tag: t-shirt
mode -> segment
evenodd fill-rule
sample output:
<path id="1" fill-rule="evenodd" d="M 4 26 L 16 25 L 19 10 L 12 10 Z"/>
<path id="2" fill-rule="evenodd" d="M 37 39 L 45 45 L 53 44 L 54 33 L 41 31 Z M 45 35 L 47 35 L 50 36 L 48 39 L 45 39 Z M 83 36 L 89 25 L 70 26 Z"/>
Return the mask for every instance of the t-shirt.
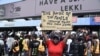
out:
<path id="1" fill-rule="evenodd" d="M 70 46 L 70 50 L 69 53 L 72 54 L 78 54 L 79 44 L 74 42 L 72 42 Z"/>
<path id="2" fill-rule="evenodd" d="M 31 48 L 31 56 L 37 56 L 38 54 L 38 47 L 40 43 L 38 40 L 34 40 L 30 41 L 29 47 Z"/>
<path id="3" fill-rule="evenodd" d="M 0 40 L 0 44 L 3 45 L 4 45 L 4 41 L 2 40 Z"/>
<path id="4" fill-rule="evenodd" d="M 14 42 L 15 41 L 13 37 L 9 37 L 8 36 L 7 41 L 6 43 L 9 49 L 10 51 L 12 47 L 12 45 Z"/>
<path id="5" fill-rule="evenodd" d="M 51 40 L 49 40 L 46 42 L 48 50 L 48 55 L 51 56 L 63 56 L 63 51 L 65 44 L 63 41 L 59 42 L 56 46 Z"/>
<path id="6" fill-rule="evenodd" d="M 29 51 L 29 39 L 24 39 L 22 43 L 23 47 L 24 52 L 25 51 Z"/>
<path id="7" fill-rule="evenodd" d="M 67 50 L 68 54 L 70 50 L 70 44 L 72 43 L 72 39 L 68 39 L 67 42 L 68 47 Z"/>
<path id="8" fill-rule="evenodd" d="M 15 40 L 14 44 L 13 45 L 13 52 L 19 52 L 19 47 L 18 40 Z"/>
<path id="9" fill-rule="evenodd" d="M 78 47 L 78 53 L 80 54 L 84 54 L 84 51 L 85 47 L 84 43 L 79 43 L 79 47 L 78 45 L 79 49 Z"/>

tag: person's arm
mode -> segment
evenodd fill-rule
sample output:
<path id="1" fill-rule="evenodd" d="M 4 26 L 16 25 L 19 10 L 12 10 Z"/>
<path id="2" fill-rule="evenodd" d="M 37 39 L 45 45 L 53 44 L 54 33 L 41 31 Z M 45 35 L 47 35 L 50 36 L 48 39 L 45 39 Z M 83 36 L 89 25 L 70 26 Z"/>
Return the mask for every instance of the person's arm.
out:
<path id="1" fill-rule="evenodd" d="M 48 39 L 48 37 L 46 33 L 44 32 L 42 32 L 43 38 L 44 36 L 44 41 L 47 41 Z"/>
<path id="2" fill-rule="evenodd" d="M 31 56 L 31 49 L 32 51 L 31 45 L 31 41 L 29 41 L 29 56 Z"/>
<path id="3" fill-rule="evenodd" d="M 29 48 L 29 56 L 31 56 L 31 50 L 33 49 Z"/>
<path id="4" fill-rule="evenodd" d="M 64 43 L 65 41 L 65 44 L 67 40 L 71 33 L 71 31 L 69 31 L 65 36 L 63 40 Z"/>

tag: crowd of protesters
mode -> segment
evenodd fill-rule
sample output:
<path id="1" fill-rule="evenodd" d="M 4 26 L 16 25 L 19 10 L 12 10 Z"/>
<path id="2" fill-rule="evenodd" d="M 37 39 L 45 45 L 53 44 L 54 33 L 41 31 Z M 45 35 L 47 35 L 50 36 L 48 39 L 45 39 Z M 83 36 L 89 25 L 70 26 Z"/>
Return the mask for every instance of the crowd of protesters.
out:
<path id="1" fill-rule="evenodd" d="M 5 56 L 5 54 L 8 54 L 8 56 L 99 56 L 100 54 L 100 43 L 98 33 L 95 31 L 91 31 L 90 29 L 86 28 L 81 28 L 77 29 L 77 31 L 58 31 L 60 30 L 52 31 L 39 31 L 43 33 L 41 34 L 34 32 L 36 31 L 27 32 L 23 31 L 25 32 L 20 31 L 22 32 L 17 31 L 19 32 L 10 31 L 12 32 L 7 32 L 7 31 L 0 33 L 0 54 L 1 56 Z"/>

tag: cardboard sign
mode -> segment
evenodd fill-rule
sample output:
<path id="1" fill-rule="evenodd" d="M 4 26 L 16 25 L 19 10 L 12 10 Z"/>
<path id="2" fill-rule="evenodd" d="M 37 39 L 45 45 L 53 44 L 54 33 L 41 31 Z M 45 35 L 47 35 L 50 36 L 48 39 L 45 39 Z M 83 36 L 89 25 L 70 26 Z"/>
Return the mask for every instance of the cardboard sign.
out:
<path id="1" fill-rule="evenodd" d="M 46 11 L 42 12 L 42 30 L 72 30 L 72 12 L 66 11 L 57 11 L 45 12 Z"/>

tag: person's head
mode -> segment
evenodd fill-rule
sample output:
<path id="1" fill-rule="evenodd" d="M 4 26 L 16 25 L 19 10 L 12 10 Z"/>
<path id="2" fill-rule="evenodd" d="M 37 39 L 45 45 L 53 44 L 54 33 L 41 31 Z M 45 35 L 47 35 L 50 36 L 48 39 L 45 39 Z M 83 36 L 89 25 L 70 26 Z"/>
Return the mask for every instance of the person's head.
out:
<path id="1" fill-rule="evenodd" d="M 37 39 L 37 34 L 32 34 L 31 37 L 33 39 Z"/>
<path id="2" fill-rule="evenodd" d="M 78 38 L 72 38 L 72 42 L 78 43 L 76 42 L 78 42 Z"/>
<path id="3" fill-rule="evenodd" d="M 98 32 L 94 31 L 93 31 L 91 36 L 92 36 L 93 39 L 97 39 L 98 37 Z"/>
<path id="4" fill-rule="evenodd" d="M 25 39 L 29 39 L 31 37 L 27 34 L 25 34 L 24 37 Z"/>
<path id="5" fill-rule="evenodd" d="M 60 37 L 58 35 L 54 35 L 52 38 L 52 40 L 54 44 L 58 44 L 60 40 Z"/>
<path id="6" fill-rule="evenodd" d="M 15 40 L 18 40 L 19 38 L 16 34 L 14 37 Z"/>
<path id="7" fill-rule="evenodd" d="M 94 34 L 92 35 L 93 39 L 97 39 L 98 37 L 98 36 Z"/>
<path id="8" fill-rule="evenodd" d="M 78 42 L 82 42 L 83 41 L 83 37 L 81 36 L 78 37 Z"/>
<path id="9" fill-rule="evenodd" d="M 72 34 L 71 33 L 70 38 L 76 38 L 76 34 Z"/>

